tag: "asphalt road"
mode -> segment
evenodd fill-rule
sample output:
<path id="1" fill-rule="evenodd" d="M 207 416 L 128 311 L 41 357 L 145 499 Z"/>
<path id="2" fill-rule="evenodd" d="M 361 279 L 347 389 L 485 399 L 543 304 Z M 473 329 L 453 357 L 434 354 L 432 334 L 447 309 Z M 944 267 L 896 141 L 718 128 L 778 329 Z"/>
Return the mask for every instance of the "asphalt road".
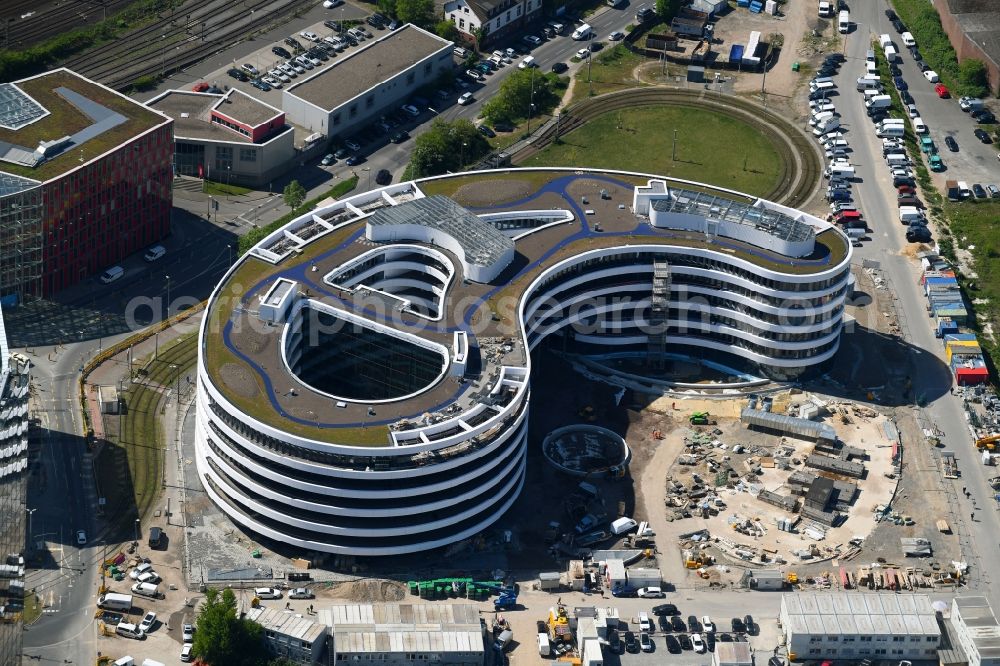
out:
<path id="1" fill-rule="evenodd" d="M 860 182 L 854 185 L 855 196 L 872 231 L 870 240 L 857 250 L 858 257 L 879 262 L 896 296 L 896 305 L 904 335 L 913 347 L 913 391 L 918 403 L 927 402 L 921 415 L 943 432 L 944 448 L 956 451 L 963 478 L 943 481 L 952 484 L 957 496 L 961 487 L 967 487 L 982 503 L 961 499 L 957 515 L 975 514 L 975 520 L 964 521 L 973 542 L 962 551 L 972 567 L 971 589 L 986 595 L 995 608 L 1000 608 L 1000 588 L 993 584 L 991 574 L 1000 564 L 997 536 L 1000 532 L 1000 514 L 987 481 L 986 471 L 979 461 L 960 400 L 949 392 L 953 379 L 943 363 L 943 345 L 934 335 L 926 310 L 926 301 L 918 286 L 919 268 L 915 261 L 900 254 L 900 249 L 906 247 L 905 226 L 899 223 L 894 189 L 881 152 L 881 145 L 864 110 L 862 96 L 855 89 L 856 78 L 862 76 L 870 36 L 893 29 L 883 14 L 887 6 L 884 0 L 869 3 L 854 3 L 850 14 L 856 25 L 847 42 L 847 61 L 836 78 L 839 94 L 833 101 L 841 115 L 853 153 L 851 159 Z M 906 54 L 904 58 L 904 78 L 915 83 L 915 104 L 928 110 L 924 115 L 932 127 L 939 124 L 938 118 L 969 122 L 954 100 L 939 100 Z M 929 90 L 933 100 L 926 98 L 916 76 Z M 922 446 L 923 442 L 903 442 L 910 446 Z"/>

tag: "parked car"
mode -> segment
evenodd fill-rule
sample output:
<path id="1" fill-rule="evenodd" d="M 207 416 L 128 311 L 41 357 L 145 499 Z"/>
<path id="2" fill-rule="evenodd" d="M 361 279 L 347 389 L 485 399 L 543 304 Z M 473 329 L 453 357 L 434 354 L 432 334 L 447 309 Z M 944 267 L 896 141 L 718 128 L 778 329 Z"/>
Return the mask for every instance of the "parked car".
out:
<path id="1" fill-rule="evenodd" d="M 913 104 L 914 102 L 911 94 L 907 91 L 900 91 L 900 97 L 901 101 L 905 104 Z"/>
<path id="2" fill-rule="evenodd" d="M 240 67 L 248 74 L 255 77 L 259 75 L 260 73 L 255 66 L 250 63 L 245 63 Z"/>
<path id="3" fill-rule="evenodd" d="M 989 144 L 993 142 L 989 134 L 980 128 L 976 128 L 974 131 L 975 136 L 984 144 Z"/>
<path id="4" fill-rule="evenodd" d="M 294 51 L 300 51 L 304 49 L 301 43 L 297 41 L 294 37 L 289 37 L 284 40 L 285 44 L 293 48 Z"/>
<path id="5" fill-rule="evenodd" d="M 319 42 L 319 37 L 316 33 L 309 31 L 300 31 L 299 36 L 311 42 Z"/>
<path id="6" fill-rule="evenodd" d="M 987 109 L 983 109 L 973 113 L 973 117 L 978 123 L 983 124 L 991 124 L 996 122 L 996 118 L 994 114 Z"/>
<path id="7" fill-rule="evenodd" d="M 184 644 L 180 653 L 179 658 L 181 662 L 187 663 L 191 662 L 193 657 L 192 655 L 193 645 L 189 644 Z"/>
<path id="8" fill-rule="evenodd" d="M 352 155 L 347 158 L 346 163 L 349 166 L 354 166 L 359 164 L 363 162 L 364 158 L 358 155 Z"/>
<path id="9" fill-rule="evenodd" d="M 260 80 L 256 79 L 250 82 L 251 86 L 264 92 L 267 92 L 271 90 L 270 85 Z"/>
<path id="10" fill-rule="evenodd" d="M 673 631 L 678 632 L 685 632 L 687 628 L 682 618 L 678 615 L 674 615 L 671 619 L 671 627 Z"/>
<path id="11" fill-rule="evenodd" d="M 660 587 L 645 587 L 647 588 L 642 588 L 637 591 L 636 596 L 640 598 L 664 598 L 665 594 Z"/>
<path id="12" fill-rule="evenodd" d="M 286 49 L 282 47 L 278 46 L 274 46 L 271 50 L 273 54 L 286 59 L 292 57 L 292 54 Z"/>
<path id="13" fill-rule="evenodd" d="M 742 619 L 737 617 L 738 618 L 732 618 L 731 623 L 731 628 L 732 632 L 736 633 L 740 633 L 745 631 L 745 626 Z"/>
<path id="14" fill-rule="evenodd" d="M 682 633 L 677 636 L 678 642 L 680 643 L 682 650 L 690 650 L 694 647 L 690 638 L 687 634 Z"/>
<path id="15" fill-rule="evenodd" d="M 315 596 L 312 591 L 307 588 L 297 588 L 290 591 L 289 596 L 290 599 L 313 599 Z"/>
<path id="16" fill-rule="evenodd" d="M 478 125 L 478 131 L 484 136 L 488 138 L 493 138 L 497 135 L 491 128 L 486 125 Z"/>
<path id="17" fill-rule="evenodd" d="M 473 100 L 473 96 L 471 92 L 464 92 L 458 99 L 458 105 L 466 105 L 470 104 Z"/>
<path id="18" fill-rule="evenodd" d="M 523 42 L 532 46 L 538 46 L 544 43 L 542 39 L 535 35 L 525 35 L 522 39 Z"/>
<path id="19" fill-rule="evenodd" d="M 195 630 L 194 625 L 187 623 L 182 625 L 182 637 L 183 643 L 193 643 L 193 637 Z"/>
<path id="20" fill-rule="evenodd" d="M 590 57 L 591 52 L 588 48 L 579 49 L 576 53 L 576 57 L 582 60 Z"/>
<path id="21" fill-rule="evenodd" d="M 254 589 L 254 595 L 259 599 L 281 599 L 283 595 L 280 589 L 268 587 L 259 587 Z"/>
<path id="22" fill-rule="evenodd" d="M 639 644 L 633 632 L 627 630 L 624 635 L 624 642 L 626 651 L 630 653 L 637 653 L 640 651 Z"/>
<path id="23" fill-rule="evenodd" d="M 939 75 L 933 70 L 927 70 L 923 71 L 923 75 L 929 82 L 934 83 L 939 83 L 940 79 Z"/>
<path id="24" fill-rule="evenodd" d="M 986 191 L 981 184 L 976 183 L 971 186 L 973 195 L 978 199 L 985 198 L 988 196 Z"/>
<path id="25" fill-rule="evenodd" d="M 673 654 L 677 654 L 682 652 L 681 645 L 677 638 L 671 635 L 664 636 L 664 641 L 668 652 Z"/>
<path id="26" fill-rule="evenodd" d="M 567 71 L 568 67 L 565 63 L 561 62 L 555 62 L 551 67 L 551 71 L 555 73 L 560 74 Z"/>
<path id="27" fill-rule="evenodd" d="M 669 616 L 663 615 L 659 615 L 657 620 L 660 630 L 664 633 L 668 633 L 671 631 L 671 627 L 670 620 Z"/>
<path id="28" fill-rule="evenodd" d="M 613 31 L 608 38 L 611 41 L 618 41 L 623 40 L 626 36 L 624 32 L 620 31 Z"/>
<path id="29" fill-rule="evenodd" d="M 700 653 L 704 653 L 706 650 L 705 644 L 700 634 L 695 633 L 690 636 L 691 643 L 695 652 Z"/>
<path id="30" fill-rule="evenodd" d="M 87 545 L 87 538 L 86 534 L 84 530 L 78 530 L 76 534 L 76 541 L 79 546 Z"/>
<path id="31" fill-rule="evenodd" d="M 652 611 L 655 615 L 672 616 L 678 615 L 679 611 L 675 604 L 660 604 L 653 607 Z"/>
<path id="32" fill-rule="evenodd" d="M 715 632 L 715 626 L 711 619 L 707 614 L 701 618 L 701 622 L 704 632 L 710 634 Z"/>
<path id="33" fill-rule="evenodd" d="M 950 92 L 948 88 L 943 84 L 939 83 L 935 85 L 934 89 L 939 98 L 950 98 Z"/>
<path id="34" fill-rule="evenodd" d="M 407 140 L 411 136 L 405 131 L 401 131 L 392 135 L 390 139 L 391 143 L 397 144 L 401 143 Z"/>
<path id="35" fill-rule="evenodd" d="M 418 117 L 420 114 L 420 110 L 416 107 L 411 104 L 405 104 L 400 107 L 402 111 L 403 111 L 413 117 Z"/>
<path id="36" fill-rule="evenodd" d="M 945 144 L 951 152 L 959 152 L 959 147 L 955 139 L 951 136 L 947 136 L 944 140 Z"/>
<path id="37" fill-rule="evenodd" d="M 244 82 L 249 80 L 249 76 L 241 70 L 235 68 L 231 68 L 227 71 L 227 75 L 237 80 Z"/>
<path id="38" fill-rule="evenodd" d="M 380 185 L 387 185 L 392 181 L 392 176 L 390 172 L 386 169 L 380 169 L 377 173 L 375 179 L 376 183 Z"/>
<path id="39" fill-rule="evenodd" d="M 330 166 L 336 163 L 337 159 L 333 154 L 327 154 L 322 158 L 321 163 L 322 166 Z"/>
<path id="40" fill-rule="evenodd" d="M 908 86 L 903 78 L 899 76 L 897 76 L 892 79 L 897 90 L 902 91 L 908 90 Z"/>
<path id="41" fill-rule="evenodd" d="M 643 652 L 653 652 L 653 646 L 648 632 L 640 632 L 640 647 Z"/>

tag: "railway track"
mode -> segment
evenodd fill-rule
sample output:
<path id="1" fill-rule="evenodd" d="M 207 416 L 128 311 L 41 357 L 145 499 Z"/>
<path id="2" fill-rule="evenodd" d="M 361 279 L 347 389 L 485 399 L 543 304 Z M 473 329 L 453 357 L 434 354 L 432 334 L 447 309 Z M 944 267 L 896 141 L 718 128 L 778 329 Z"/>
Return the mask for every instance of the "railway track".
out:
<path id="1" fill-rule="evenodd" d="M 69 29 L 83 27 L 97 23 L 129 6 L 136 0 L 60 0 L 42 5 L 36 0 L 8 0 L 2 3 L 0 18 L 0 47 L 21 50 L 63 33 Z"/>
<path id="2" fill-rule="evenodd" d="M 133 31 L 115 41 L 101 46 L 66 61 L 65 66 L 112 88 L 123 89 L 135 83 L 141 77 L 173 72 L 200 61 L 250 35 L 276 23 L 301 8 L 312 6 L 312 0 L 246 0 L 245 6 L 236 6 L 229 0 L 214 0 L 199 2 L 193 0 L 180 7 L 169 17 Z"/>
<path id="3" fill-rule="evenodd" d="M 669 105 L 697 109 L 710 109 L 739 119 L 768 137 L 777 149 L 782 162 L 776 187 L 763 198 L 794 207 L 801 206 L 811 199 L 819 185 L 822 168 L 821 158 L 813 142 L 794 125 L 748 101 L 732 97 L 721 98 L 707 94 L 703 91 L 679 90 L 664 88 L 635 88 L 586 99 L 562 111 L 558 135 L 564 135 L 593 119 L 608 112 L 640 106 Z M 537 153 L 555 139 L 556 127 L 551 124 L 529 145 L 513 156 L 513 161 L 519 163 Z"/>

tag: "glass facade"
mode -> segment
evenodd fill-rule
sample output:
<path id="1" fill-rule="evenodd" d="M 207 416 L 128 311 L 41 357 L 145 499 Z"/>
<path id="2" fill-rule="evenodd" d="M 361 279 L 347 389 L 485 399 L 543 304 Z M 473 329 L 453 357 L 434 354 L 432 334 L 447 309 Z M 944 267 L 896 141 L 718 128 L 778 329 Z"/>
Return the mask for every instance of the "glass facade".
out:
<path id="1" fill-rule="evenodd" d="M 0 298 L 22 301 L 27 297 L 36 297 L 41 294 L 43 269 L 41 232 L 44 213 L 42 202 L 42 186 L 36 186 L 0 196 Z"/>
<path id="2" fill-rule="evenodd" d="M 26 513 L 26 491 L 29 417 L 28 408 L 30 363 L 25 356 L 9 354 L 0 312 L 0 663 L 12 665 L 21 663 L 24 597 L 25 592 L 23 552 L 25 543 Z"/>
<path id="3" fill-rule="evenodd" d="M 44 212 L 42 252 L 44 262 L 43 295 L 49 295 L 99 273 L 133 253 L 164 238 L 169 231 L 172 196 L 171 186 L 173 175 L 173 125 L 167 124 L 138 137 L 99 159 L 42 185 Z"/>

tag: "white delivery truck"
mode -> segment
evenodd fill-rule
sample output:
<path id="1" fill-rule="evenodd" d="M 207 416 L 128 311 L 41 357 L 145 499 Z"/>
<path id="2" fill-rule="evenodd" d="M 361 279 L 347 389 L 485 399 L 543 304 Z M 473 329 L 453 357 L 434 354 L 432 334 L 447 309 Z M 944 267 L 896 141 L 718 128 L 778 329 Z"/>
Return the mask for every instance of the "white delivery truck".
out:
<path id="1" fill-rule="evenodd" d="M 824 121 L 813 129 L 814 136 L 818 137 L 838 129 L 840 126 L 840 119 L 837 115 Z"/>
<path id="2" fill-rule="evenodd" d="M 880 34 L 878 38 L 879 45 L 884 49 L 892 44 L 892 40 L 889 34 Z"/>
<path id="3" fill-rule="evenodd" d="M 843 178 L 849 180 L 853 179 L 855 176 L 855 170 L 853 166 L 840 164 L 833 164 L 827 168 L 825 174 L 828 178 L 837 177 Z"/>
<path id="4" fill-rule="evenodd" d="M 849 32 L 850 26 L 850 20 L 849 11 L 845 10 L 841 10 L 839 14 L 838 19 L 838 29 L 840 33 L 845 34 Z"/>
<path id="5" fill-rule="evenodd" d="M 106 610 L 127 611 L 132 608 L 133 597 L 130 595 L 110 592 L 99 596 L 97 606 Z"/>
<path id="6" fill-rule="evenodd" d="M 590 39 L 593 34 L 593 28 L 588 24 L 584 23 L 572 32 L 572 39 L 577 41 Z"/>
<path id="7" fill-rule="evenodd" d="M 637 527 L 637 523 L 634 519 L 627 517 L 623 517 L 617 519 L 611 523 L 611 530 L 614 535 L 620 535 L 630 531 Z"/>
<path id="8" fill-rule="evenodd" d="M 896 47 L 890 44 L 889 46 L 885 47 L 884 51 L 887 62 L 894 63 L 900 61 L 900 60 Z"/>

